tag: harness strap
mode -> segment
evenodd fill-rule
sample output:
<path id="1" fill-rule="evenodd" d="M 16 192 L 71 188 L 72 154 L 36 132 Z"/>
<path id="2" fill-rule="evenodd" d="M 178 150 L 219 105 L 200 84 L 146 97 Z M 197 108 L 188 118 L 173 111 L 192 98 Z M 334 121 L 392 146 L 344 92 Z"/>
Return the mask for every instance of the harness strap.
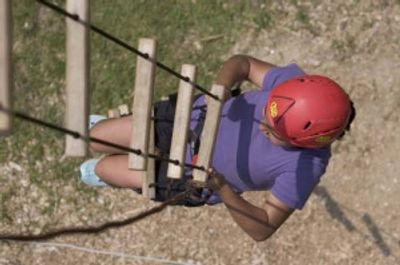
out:
<path id="1" fill-rule="evenodd" d="M 200 147 L 200 139 L 203 128 L 204 126 L 206 113 L 205 109 L 203 112 L 203 109 L 199 117 L 199 120 L 195 127 L 190 133 L 190 142 L 192 157 L 192 163 L 195 164 L 196 164 Z"/>

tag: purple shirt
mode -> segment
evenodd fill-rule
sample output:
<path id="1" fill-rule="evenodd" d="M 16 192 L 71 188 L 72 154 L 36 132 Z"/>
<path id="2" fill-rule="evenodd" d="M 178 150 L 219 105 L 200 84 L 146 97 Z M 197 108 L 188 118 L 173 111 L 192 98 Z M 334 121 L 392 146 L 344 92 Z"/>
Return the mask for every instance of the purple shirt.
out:
<path id="1" fill-rule="evenodd" d="M 305 74 L 295 63 L 284 67 L 276 67 L 270 70 L 263 79 L 262 90 L 245 92 L 237 97 L 230 99 L 224 104 L 213 156 L 212 166 L 224 176 L 226 180 L 236 192 L 240 193 L 245 191 L 270 190 L 281 201 L 291 208 L 301 209 L 304 205 L 315 186 L 319 183 L 320 178 L 324 173 L 330 157 L 330 148 L 310 149 L 292 148 L 282 147 L 271 143 L 269 139 L 260 131 L 258 127 L 263 118 L 262 110 L 265 105 L 271 89 L 285 81 Z M 197 108 L 204 105 L 204 97 L 200 97 L 194 104 L 191 122 L 191 130 L 196 126 L 200 112 Z M 206 203 L 213 204 L 221 201 L 215 192 Z M 191 162 L 191 154 L 187 152 L 186 162 Z"/>

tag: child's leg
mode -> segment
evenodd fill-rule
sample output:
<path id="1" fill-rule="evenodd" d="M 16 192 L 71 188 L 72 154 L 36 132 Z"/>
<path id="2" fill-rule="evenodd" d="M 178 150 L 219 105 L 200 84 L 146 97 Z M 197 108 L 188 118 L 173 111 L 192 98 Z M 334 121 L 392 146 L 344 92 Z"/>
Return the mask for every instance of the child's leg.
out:
<path id="1" fill-rule="evenodd" d="M 109 142 L 117 144 L 124 146 L 129 147 L 131 134 L 132 122 L 132 115 L 119 118 L 114 118 L 101 121 L 96 124 L 90 131 L 90 136 Z M 120 150 L 110 147 L 96 143 L 92 142 L 90 145 L 91 150 L 95 152 L 113 154 L 119 154 L 126 153 Z"/>
<path id="2" fill-rule="evenodd" d="M 128 155 L 108 155 L 101 159 L 96 165 L 95 170 L 96 175 L 109 185 L 124 188 L 142 188 L 142 177 L 145 171 L 132 171 L 128 169 Z"/>

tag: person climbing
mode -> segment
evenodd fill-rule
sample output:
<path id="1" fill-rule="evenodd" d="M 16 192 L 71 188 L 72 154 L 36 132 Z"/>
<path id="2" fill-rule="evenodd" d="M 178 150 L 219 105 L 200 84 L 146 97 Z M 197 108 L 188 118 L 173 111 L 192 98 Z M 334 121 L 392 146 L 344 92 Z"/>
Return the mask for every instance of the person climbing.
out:
<path id="1" fill-rule="evenodd" d="M 342 137 L 348 131 L 355 116 L 353 104 L 346 92 L 335 82 L 327 77 L 319 75 L 307 75 L 296 63 L 281 67 L 246 55 L 235 55 L 224 62 L 214 83 L 222 85 L 227 89 L 212 159 L 212 167 L 208 170 L 209 178 L 205 187 L 197 189 L 198 193 L 181 202 L 185 206 L 198 206 L 224 203 L 236 223 L 252 238 L 257 241 L 265 240 L 273 234 L 296 209 L 302 209 L 313 190 L 326 170 L 331 156 L 331 144 Z M 81 165 L 81 178 L 85 183 L 95 186 L 112 186 L 137 189 L 142 187 L 142 171 L 128 171 L 128 155 L 117 150 L 100 144 L 92 143 L 90 148 L 95 152 L 108 154 L 101 159 L 92 159 Z M 132 124 L 132 116 L 113 119 L 105 119 L 100 116 L 91 116 L 92 126 L 90 136 L 129 147 Z M 168 155 L 171 141 L 176 99 L 172 96 L 169 100 L 154 103 L 155 129 L 155 144 L 162 155 Z M 202 125 L 207 108 L 207 101 L 212 99 L 200 94 L 194 101 L 190 124 L 191 134 L 188 144 L 186 162 L 191 163 L 196 156 L 199 145 Z M 184 190 L 191 178 L 191 172 L 187 170 L 182 180 L 171 180 L 166 177 L 167 163 L 158 161 L 156 165 L 156 181 L 159 187 L 167 186 L 171 189 L 156 188 L 156 201 L 163 201 Z M 268 191 L 265 201 L 256 206 L 244 199 L 241 194 L 248 191 Z M 247 80 L 259 89 L 247 91 L 232 98 L 230 87 Z"/>

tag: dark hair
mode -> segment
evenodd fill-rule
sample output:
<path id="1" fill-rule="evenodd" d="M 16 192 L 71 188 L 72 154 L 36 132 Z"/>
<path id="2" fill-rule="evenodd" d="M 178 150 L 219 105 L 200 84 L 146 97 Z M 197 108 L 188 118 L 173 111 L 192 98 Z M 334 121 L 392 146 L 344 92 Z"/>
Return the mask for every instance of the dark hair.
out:
<path id="1" fill-rule="evenodd" d="M 346 132 L 350 131 L 352 122 L 353 122 L 356 116 L 356 109 L 355 109 L 353 101 L 350 100 L 350 105 L 351 111 L 348 123 L 341 135 L 339 135 L 337 139 L 341 139 L 346 133 Z"/>

